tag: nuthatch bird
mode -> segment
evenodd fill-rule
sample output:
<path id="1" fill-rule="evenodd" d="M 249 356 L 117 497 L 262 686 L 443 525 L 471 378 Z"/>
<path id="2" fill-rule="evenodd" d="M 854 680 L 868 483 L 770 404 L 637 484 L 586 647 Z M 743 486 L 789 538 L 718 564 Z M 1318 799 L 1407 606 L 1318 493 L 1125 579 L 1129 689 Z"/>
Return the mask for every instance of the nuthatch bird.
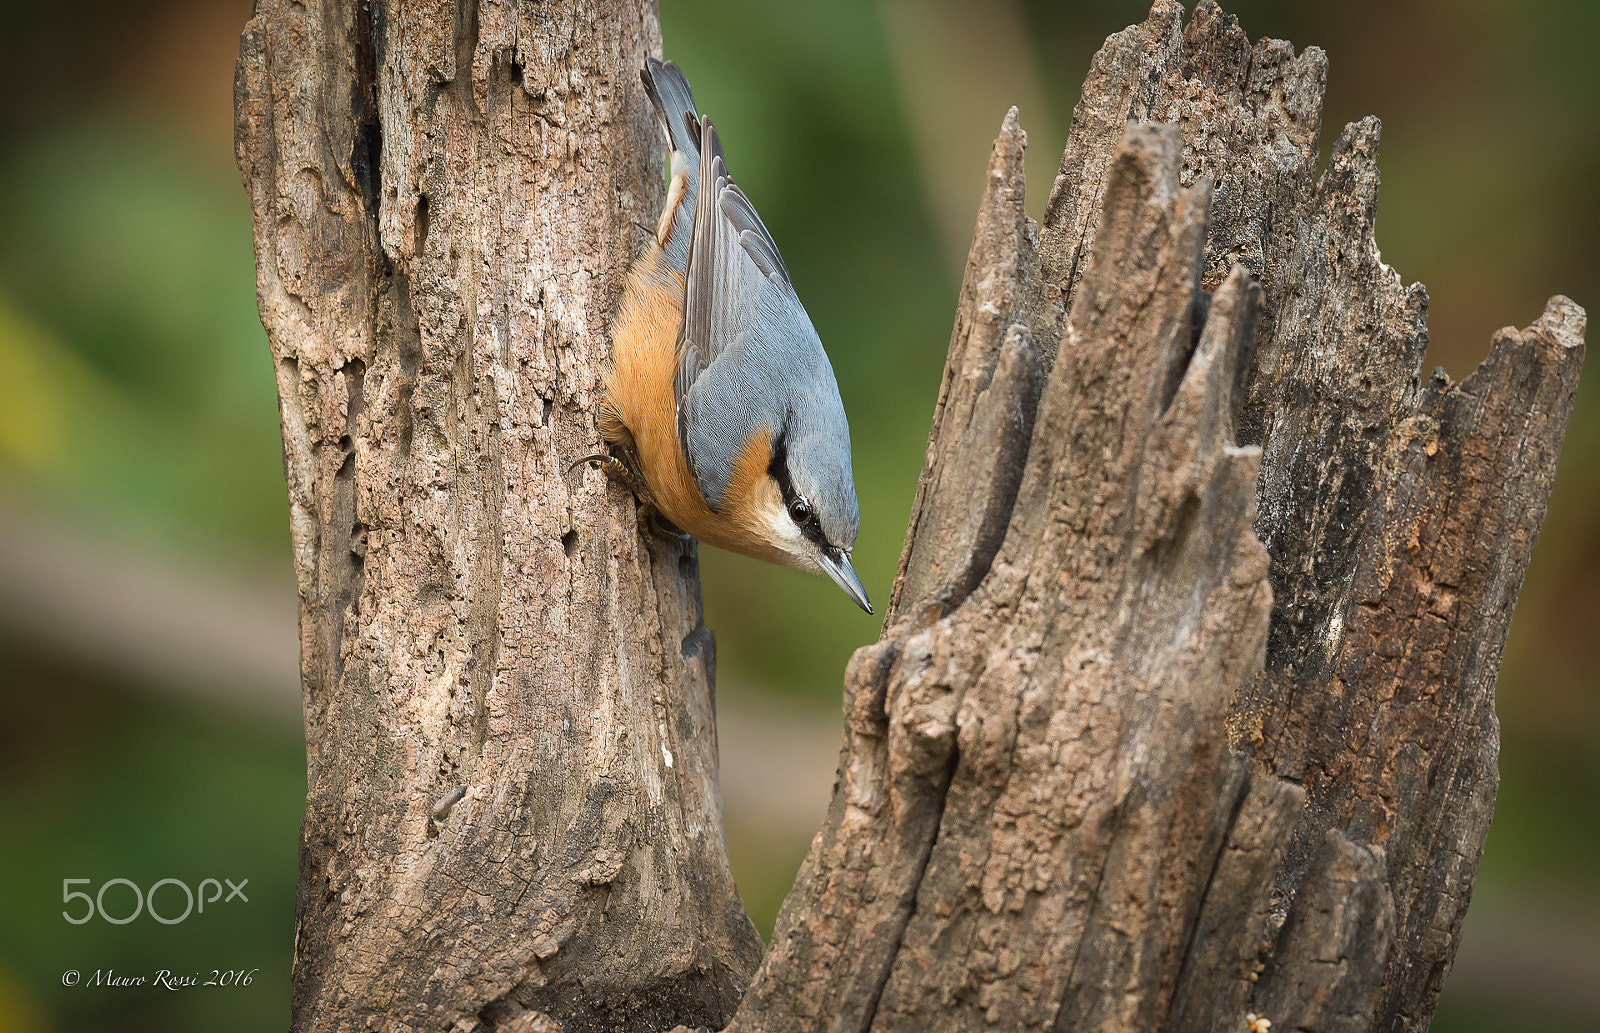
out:
<path id="1" fill-rule="evenodd" d="M 644 483 L 640 486 L 624 464 L 610 456 L 590 456 L 683 531 L 706 543 L 753 557 L 828 575 L 868 614 L 872 606 L 849 560 L 859 527 L 847 421 L 830 363 L 768 230 L 726 169 L 722 144 L 711 122 L 698 114 L 689 85 L 676 64 L 650 59 L 640 73 L 670 150 L 670 185 L 656 231 L 632 269 L 612 335 L 614 357 L 599 421 L 606 441 L 634 451 Z"/>

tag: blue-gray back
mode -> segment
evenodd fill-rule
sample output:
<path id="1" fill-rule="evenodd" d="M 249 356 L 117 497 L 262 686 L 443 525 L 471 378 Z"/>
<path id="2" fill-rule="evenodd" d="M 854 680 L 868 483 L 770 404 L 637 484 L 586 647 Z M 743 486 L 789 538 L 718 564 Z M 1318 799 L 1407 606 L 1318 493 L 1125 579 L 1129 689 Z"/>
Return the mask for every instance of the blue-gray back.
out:
<path id="1" fill-rule="evenodd" d="M 816 332 L 796 294 L 776 245 L 745 195 L 728 175 L 719 137 L 708 119 L 700 119 L 699 171 L 688 260 L 684 319 L 679 347 L 682 357 L 675 384 L 679 438 L 698 488 L 714 511 L 723 504 L 735 463 L 750 437 L 764 428 L 786 452 L 793 486 L 815 506 L 830 543 L 847 549 L 854 541 L 859 521 L 851 471 L 848 426 L 831 366 Z"/>

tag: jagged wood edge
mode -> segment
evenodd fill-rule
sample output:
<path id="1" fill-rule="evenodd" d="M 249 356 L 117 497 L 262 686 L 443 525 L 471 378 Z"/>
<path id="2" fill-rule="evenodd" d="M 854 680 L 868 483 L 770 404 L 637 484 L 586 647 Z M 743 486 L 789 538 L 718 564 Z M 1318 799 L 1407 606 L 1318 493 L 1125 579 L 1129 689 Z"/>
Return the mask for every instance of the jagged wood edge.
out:
<path id="1" fill-rule="evenodd" d="M 1063 184 L 1074 180 L 1064 173 L 1059 179 L 1042 237 L 1041 260 L 1047 265 L 1056 257 L 1055 278 L 1034 276 L 1027 262 L 1018 260 L 1036 241 L 1018 204 L 996 203 L 1021 196 L 1020 176 L 1007 181 L 1004 168 L 1009 154 L 1018 153 L 1016 132 L 1009 120 L 996 149 L 996 158 L 963 290 L 962 317 L 952 338 L 951 356 L 930 442 L 929 456 L 913 513 L 913 533 L 909 536 L 889 620 L 926 621 L 948 611 L 975 562 L 981 564 L 982 536 L 972 537 L 979 546 L 957 549 L 956 564 L 940 564 L 962 572 L 926 597 L 913 600 L 903 599 L 904 587 L 919 561 L 918 528 L 942 522 L 928 520 L 931 510 L 937 510 L 941 500 L 930 489 L 951 455 L 960 455 L 961 448 L 951 448 L 952 428 L 970 442 L 972 396 L 980 396 L 998 364 L 994 341 L 1019 338 L 1031 321 L 1049 320 L 1072 296 L 1078 265 L 1061 266 L 1059 241 L 1072 235 L 1061 230 L 1061 212 L 1083 209 L 1061 202 Z M 1214 3 L 1202 2 L 1186 34 L 1179 31 L 1181 12 L 1175 4 L 1157 3 L 1148 22 L 1110 40 L 1095 65 L 1103 85 L 1118 80 L 1117 52 L 1144 60 L 1155 54 L 1159 67 L 1153 75 L 1148 65 L 1120 95 L 1127 98 L 1126 114 L 1177 112 L 1180 124 L 1195 108 L 1192 79 L 1183 79 L 1189 94 L 1162 80 L 1165 73 L 1192 73 L 1205 63 L 1200 56 L 1210 55 L 1244 82 L 1229 89 L 1228 78 L 1213 67 L 1210 86 L 1235 107 L 1254 99 L 1255 114 L 1270 120 L 1288 114 L 1299 151 L 1298 166 L 1287 179 L 1296 190 L 1303 190 L 1315 165 L 1315 145 L 1325 61 L 1314 48 L 1297 58 L 1287 44 L 1267 40 L 1251 48 L 1232 19 L 1222 14 Z M 1284 266 L 1303 278 L 1305 268 L 1271 259 L 1295 256 L 1287 244 L 1324 246 L 1342 238 L 1354 240 L 1358 257 L 1384 278 L 1379 296 L 1386 299 L 1385 334 L 1362 336 L 1369 350 L 1364 356 L 1390 354 L 1390 387 L 1370 393 L 1377 401 L 1377 418 L 1354 428 L 1370 442 L 1374 426 L 1398 426 L 1416 395 L 1416 365 L 1426 341 L 1422 320 L 1426 299 L 1420 287 L 1400 288 L 1398 277 L 1380 263 L 1371 235 L 1377 181 L 1375 161 L 1377 122 L 1370 119 L 1349 128 L 1336 145 L 1332 167 L 1309 195 L 1319 203 L 1319 212 L 1306 215 L 1296 234 L 1273 236 L 1271 225 L 1250 222 L 1251 212 L 1246 204 L 1231 212 L 1221 204 L 1211 243 L 1214 254 L 1224 242 L 1231 257 L 1253 257 L 1269 287 L 1288 283 L 1293 277 L 1280 271 Z M 1408 939 L 1393 956 L 1394 975 L 1384 977 L 1389 988 L 1381 1006 L 1373 1002 L 1372 988 L 1352 987 L 1353 1000 L 1364 1001 L 1360 1023 L 1370 1021 L 1373 1014 L 1397 1023 L 1396 1029 L 1425 1024 L 1453 951 L 1455 935 L 1467 899 L 1460 886 L 1469 884 L 1493 792 L 1493 718 L 1487 702 L 1495 665 L 1479 663 L 1471 678 L 1478 698 L 1473 728 L 1486 731 L 1487 758 L 1482 750 L 1469 762 L 1455 762 L 1450 776 L 1461 781 L 1470 804 L 1466 821 L 1451 831 L 1462 848 L 1456 854 L 1466 863 L 1454 865 L 1448 873 L 1457 891 L 1445 895 L 1431 922 L 1419 923 L 1432 941 L 1422 951 Z M 1581 360 L 1582 313 L 1568 301 L 1558 298 L 1538 325 L 1521 335 L 1524 368 L 1529 361 L 1546 366 L 1551 375 L 1532 378 L 1545 386 L 1538 397 L 1509 398 L 1501 411 L 1545 413 L 1530 455 L 1521 456 L 1521 484 L 1528 489 L 1530 505 L 1519 507 L 1516 514 L 1501 514 L 1499 526 L 1521 545 L 1492 580 L 1497 604 L 1488 608 L 1487 631 L 1495 664 L 1509 609 L 1541 516 Z M 1336 346 L 1353 336 L 1319 318 L 1314 305 L 1281 333 L 1274 333 L 1271 312 L 1263 329 L 1261 351 L 1244 383 L 1256 392 L 1252 406 L 1245 406 L 1245 423 L 1265 428 L 1274 406 L 1285 412 L 1299 411 L 1283 397 L 1265 397 L 1260 369 L 1299 349 L 1327 340 Z M 1284 872 L 1318 885 L 1341 881 L 1329 873 L 1345 862 L 1348 851 L 1362 848 L 1345 840 L 1341 852 L 1312 854 L 1302 846 L 1297 857 L 1278 857 L 1279 882 L 1292 890 L 1295 878 L 1284 878 Z M 1369 919 L 1367 947 L 1379 958 L 1384 958 L 1394 923 L 1391 919 Z M 1185 177 L 1195 174 L 1207 162 L 1227 161 L 1228 152 L 1203 154 L 1190 137 L 1185 154 Z M 1359 881 L 1342 880 L 1353 894 L 1372 892 L 1373 872 L 1384 872 L 1381 855 L 1371 855 L 1376 862 L 1357 866 L 1365 873 Z M 1079 141 L 1083 110 L 1080 104 L 1063 164 L 1066 171 L 1074 158 L 1074 142 L 1079 142 L 1079 168 L 1088 163 L 1082 156 L 1095 150 Z M 1348 464 L 1357 470 L 1379 466 L 1383 458 L 1371 447 Z M 969 499 L 962 505 L 945 504 L 944 522 L 961 511 L 984 511 Z M 1003 338 L 991 328 L 1020 313 L 1024 321 L 1010 326 Z M 1319 826 L 1309 822 L 1296 839 L 1305 844 L 1313 839 Z M 1491 360 L 1485 368 L 1516 368 L 1516 359 Z M 1274 108 L 1263 115 L 1258 102 L 1266 96 L 1275 99 Z M 1347 548 L 1346 566 L 1353 566 L 1359 558 L 1360 549 Z M 1338 600 L 1323 606 L 1324 613 L 1335 614 L 1343 620 Z M 1393 901 L 1366 914 L 1392 916 Z M 1216 170 L 1225 185 L 1237 171 L 1224 167 Z M 1074 182 L 1099 186 L 1101 181 L 1080 174 Z M 1281 919 L 1288 906 L 1285 892 L 1278 903 L 1277 913 Z M 1085 88 L 1085 102 L 1091 102 L 1095 73 Z M 1080 227 L 1078 237 L 1091 236 L 1098 225 Z M 1006 237 L 1020 244 L 1010 255 L 1003 245 Z M 1478 428 L 1480 436 L 1501 433 L 1498 427 Z M 1264 534 L 1271 534 L 1274 523 L 1263 515 Z M 1312 339 L 1292 337 L 1309 325 Z M 1433 394 L 1447 395 L 1453 388 L 1443 383 Z M 1280 512 L 1296 511 L 1279 497 Z M 1052 312 L 1052 290 L 1061 301 Z M 1386 886 L 1379 886 L 1381 899 L 1390 897 Z M 1404 985 L 1406 973 L 1422 973 Z M 1488 478 L 1514 470 L 1488 471 Z M 1261 987 L 1283 984 L 1268 978 Z M 1238 245 L 1255 241 L 1255 251 Z M 1248 744 L 1248 735 L 1236 735 L 1236 740 Z M 1305 547 L 1306 538 L 1289 538 Z M 1509 346 L 1497 343 L 1497 354 Z M 1269 997 L 1279 1003 L 1290 998 Z M 1079 255 L 1082 249 L 1065 249 Z M 980 347 L 968 347 L 976 339 Z M 1290 436 L 1279 433 L 1280 442 Z"/>
<path id="2" fill-rule="evenodd" d="M 890 614 L 891 631 L 879 645 L 858 652 L 847 675 L 847 737 L 835 799 L 733 1028 L 859 1029 L 909 1024 L 956 1028 L 975 1019 L 950 1005 L 943 990 L 997 960 L 979 947 L 925 954 L 929 942 L 1005 940 L 1025 962 L 987 972 L 991 1004 L 1012 1024 L 1049 1023 L 1063 1006 L 1088 1019 L 1115 998 L 1104 990 L 1128 966 L 1155 965 L 1167 987 L 1177 984 L 1182 940 L 1199 916 L 1215 864 L 1179 871 L 1158 858 L 1175 837 L 1215 860 L 1222 853 L 1250 780 L 1223 748 L 1227 697 L 1260 661 L 1267 602 L 1262 554 L 1245 528 L 1252 516 L 1255 454 L 1226 445 L 1238 360 L 1260 299 L 1242 270 L 1225 284 L 1197 346 L 1194 308 L 1201 272 L 1207 190 L 1177 190 L 1177 136 L 1169 130 L 1132 133 L 1108 205 L 1122 226 L 1053 365 L 998 569 L 958 608 L 931 624 L 924 600 L 906 601 Z M 1077 760 L 1084 775 L 1180 787 L 1189 807 L 1111 794 L 1088 802 L 1100 817 L 1080 818 L 1083 850 L 1121 874 L 1104 876 L 1106 893 L 1078 900 L 1079 929 L 1001 916 L 998 927 L 962 919 L 994 905 L 1019 857 L 1013 854 L 1034 776 L 1054 769 L 1044 741 L 1025 748 L 1056 694 L 1077 692 L 1071 710 L 1090 722 L 1123 712 L 1131 739 L 1102 741 L 1100 764 Z M 1010 118 L 998 145 L 984 225 L 1019 227 L 1020 132 Z M 1081 648 L 1062 620 L 1103 644 L 1104 657 L 1076 683 L 1029 670 L 1031 655 Z M 1126 913 L 1115 884 L 1152 878 L 1171 882 L 1161 896 L 1186 917 Z M 1014 333 L 961 335 L 956 345 L 974 366 L 998 368 Z M 946 399 L 977 386 L 968 408 L 1011 410 L 1013 398 L 962 376 Z M 1120 685 L 1145 663 L 1171 675 L 1166 691 L 1147 697 Z M 969 849 L 994 857 L 999 881 L 986 889 L 966 882 Z M 1085 577 L 1079 591 L 1058 591 L 1052 570 L 1102 569 L 1107 585 Z M 1191 593 L 1154 588 L 1167 576 L 1197 587 L 1199 610 L 1184 610 Z M 1151 992 L 1137 1006 L 1146 1020 L 1165 1014 L 1168 996 Z M 1035 767 L 1007 782 L 1013 750 Z M 1218 648 L 1187 650 L 1192 635 L 1216 639 Z M 1032 692 L 1031 718 L 1018 717 L 1018 700 Z M 1171 725 L 1173 712 L 1210 716 Z M 924 928 L 953 915 L 958 928 Z M 1132 923 L 1142 931 L 1131 939 L 1116 931 Z M 987 326 L 1010 325 L 986 312 Z M 1071 530 L 1082 519 L 1098 530 Z"/>

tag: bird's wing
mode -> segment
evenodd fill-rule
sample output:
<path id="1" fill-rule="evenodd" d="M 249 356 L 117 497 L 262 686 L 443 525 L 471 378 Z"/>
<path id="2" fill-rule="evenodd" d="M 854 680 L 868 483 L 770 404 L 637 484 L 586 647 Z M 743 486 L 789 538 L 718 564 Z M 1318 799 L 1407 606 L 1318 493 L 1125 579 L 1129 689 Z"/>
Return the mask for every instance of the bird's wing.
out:
<path id="1" fill-rule="evenodd" d="M 678 349 L 680 359 L 674 386 L 679 438 L 691 472 L 706 501 L 715 509 L 720 503 L 735 461 L 749 436 L 764 422 L 773 432 L 774 409 L 783 393 L 780 372 L 787 363 L 815 364 L 809 349 L 791 358 L 772 353 L 795 338 L 785 327 L 794 322 L 813 340 L 816 334 L 796 296 L 778 249 L 751 204 L 727 172 L 720 140 L 709 119 L 701 119 L 701 174 L 690 243 L 684 314 Z"/>

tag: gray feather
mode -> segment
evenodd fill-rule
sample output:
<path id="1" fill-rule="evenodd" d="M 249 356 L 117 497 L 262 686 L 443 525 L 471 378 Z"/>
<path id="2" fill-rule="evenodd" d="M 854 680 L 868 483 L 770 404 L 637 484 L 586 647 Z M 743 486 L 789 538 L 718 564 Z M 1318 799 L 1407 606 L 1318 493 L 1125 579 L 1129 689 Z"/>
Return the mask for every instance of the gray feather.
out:
<path id="1" fill-rule="evenodd" d="M 792 288 L 789 274 L 775 243 L 743 191 L 730 180 L 719 192 L 718 203 L 722 214 L 738 232 L 740 244 L 764 275 Z"/>
<path id="2" fill-rule="evenodd" d="M 855 541 L 859 520 L 851 471 L 848 427 L 833 372 L 816 331 L 795 292 L 776 244 L 747 198 L 728 174 L 720 140 L 710 120 L 701 118 L 699 148 L 701 178 L 696 195 L 688 253 L 684 315 L 679 344 L 681 359 L 674 385 L 679 439 L 696 485 L 714 511 L 722 506 L 735 463 L 750 437 L 764 429 L 786 445 L 790 480 L 816 508 L 829 543 L 846 549 Z"/>
<path id="3" fill-rule="evenodd" d="M 669 263 L 680 275 L 686 271 L 700 165 L 700 120 L 691 90 L 684 74 L 674 62 L 648 58 L 640 76 L 670 149 L 684 154 L 688 171 L 687 188 L 674 217 L 673 227 L 668 238 L 666 252 Z"/>
<path id="4" fill-rule="evenodd" d="M 691 160 L 697 161 L 700 131 L 698 123 L 698 111 L 687 79 L 675 62 L 649 58 L 641 72 L 641 79 L 656 111 L 658 120 L 667 136 L 672 149 L 684 152 Z"/>

